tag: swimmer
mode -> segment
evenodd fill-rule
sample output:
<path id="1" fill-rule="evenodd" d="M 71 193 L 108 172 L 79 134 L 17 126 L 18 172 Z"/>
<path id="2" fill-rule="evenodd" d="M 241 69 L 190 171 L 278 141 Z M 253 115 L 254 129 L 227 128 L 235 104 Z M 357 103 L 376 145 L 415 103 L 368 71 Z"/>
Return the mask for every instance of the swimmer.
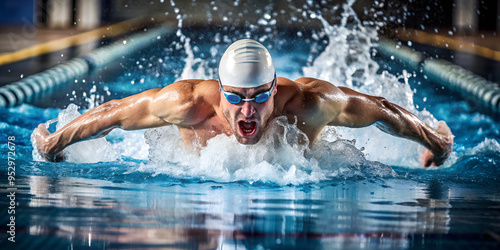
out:
<path id="1" fill-rule="evenodd" d="M 411 113 L 381 97 L 366 95 L 345 87 L 337 87 L 326 81 L 305 77 L 294 80 L 277 77 L 271 56 L 264 46 L 252 39 L 243 39 L 235 42 L 227 48 L 219 63 L 219 80 L 184 80 L 173 83 L 163 88 L 153 89 L 122 99 L 109 101 L 83 114 L 59 130 L 51 134 L 43 124 L 39 125 L 35 132 L 37 151 L 48 161 L 58 161 L 62 159 L 61 153 L 64 148 L 79 141 L 105 136 L 115 128 L 130 130 L 144 129 L 170 125 L 176 125 L 185 144 L 194 148 L 194 142 L 203 147 L 209 139 L 221 134 L 235 137 L 238 142 L 244 144 L 254 144 L 258 142 L 273 120 L 284 115 L 292 123 L 296 121 L 298 128 L 306 134 L 310 144 L 314 143 L 324 126 L 343 126 L 355 128 L 376 124 L 384 132 L 415 141 L 427 147 L 421 159 L 424 166 L 440 166 L 452 152 L 453 136 L 445 121 L 440 121 L 436 131 Z"/>

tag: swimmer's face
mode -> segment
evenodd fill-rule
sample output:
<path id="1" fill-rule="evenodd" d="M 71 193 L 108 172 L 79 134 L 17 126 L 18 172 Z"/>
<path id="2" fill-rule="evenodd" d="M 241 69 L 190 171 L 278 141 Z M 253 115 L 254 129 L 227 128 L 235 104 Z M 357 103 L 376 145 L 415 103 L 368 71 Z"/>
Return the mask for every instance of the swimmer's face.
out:
<path id="1" fill-rule="evenodd" d="M 231 127 L 238 142 L 245 144 L 254 144 L 259 141 L 266 128 L 273 113 L 274 107 L 274 97 L 277 92 L 277 86 L 275 86 L 269 99 L 261 103 L 258 103 L 254 101 L 242 101 L 237 104 L 230 103 L 225 97 L 222 91 L 220 91 L 221 98 L 220 107 L 226 119 Z M 269 83 L 255 88 L 240 88 L 228 86 L 224 86 L 224 91 L 234 93 L 239 95 L 243 98 L 248 99 L 254 98 L 258 94 L 271 90 L 272 82 Z"/>

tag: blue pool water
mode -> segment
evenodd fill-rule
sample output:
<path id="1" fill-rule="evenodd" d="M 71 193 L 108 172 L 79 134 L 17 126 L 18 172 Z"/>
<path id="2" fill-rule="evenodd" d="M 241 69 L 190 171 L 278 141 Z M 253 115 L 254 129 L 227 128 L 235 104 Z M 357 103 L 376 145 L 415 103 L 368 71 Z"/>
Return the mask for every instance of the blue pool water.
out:
<path id="1" fill-rule="evenodd" d="M 302 75 L 318 77 L 371 94 L 384 96 L 415 113 L 429 124 L 435 125 L 437 120 L 445 119 L 456 136 L 453 154 L 444 166 L 423 169 L 417 160 L 423 149 L 415 143 L 389 136 L 372 127 L 362 129 L 328 128 L 305 156 L 304 148 L 295 142 L 301 133 L 295 127 L 278 119 L 273 128 L 286 127 L 286 137 L 274 137 L 271 132 L 256 146 L 243 146 L 224 136 L 215 137 L 199 155 L 192 155 L 184 151 L 175 127 L 126 132 L 115 129 L 107 138 L 76 144 L 66 151 L 67 161 L 59 163 L 42 162 L 34 152 L 30 136 L 37 124 L 58 118 L 50 127 L 51 132 L 85 110 L 110 99 L 119 98 L 151 88 L 164 86 L 180 78 L 214 78 L 218 58 L 230 41 L 247 36 L 245 32 L 236 33 L 235 37 L 225 37 L 232 32 L 214 30 L 194 31 L 162 38 L 156 45 L 67 86 L 35 104 L 0 110 L 0 145 L 2 162 L 8 163 L 8 151 L 15 153 L 15 186 L 9 186 L 7 163 L 0 169 L 2 246 L 21 249 L 188 248 L 274 249 L 391 248 L 498 248 L 500 244 L 500 188 L 500 122 L 476 111 L 473 104 L 429 81 L 418 72 L 408 72 L 374 53 L 376 33 L 364 26 L 353 28 L 325 23 L 324 30 L 308 34 L 288 33 L 286 39 L 262 39 L 273 55 L 278 75 L 294 79 Z M 8 241 L 10 226 L 9 210 L 11 189 L 15 187 L 15 244 Z M 258 40 L 265 35 L 249 34 Z M 9 148 L 9 138 L 16 145 Z"/>

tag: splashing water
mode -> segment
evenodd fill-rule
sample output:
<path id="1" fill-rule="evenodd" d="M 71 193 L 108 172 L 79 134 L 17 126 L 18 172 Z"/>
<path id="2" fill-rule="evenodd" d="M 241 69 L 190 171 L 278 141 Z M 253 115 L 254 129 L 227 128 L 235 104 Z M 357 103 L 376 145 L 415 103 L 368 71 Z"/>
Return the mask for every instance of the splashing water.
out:
<path id="1" fill-rule="evenodd" d="M 112 161 L 118 159 L 120 156 L 117 150 L 115 150 L 111 144 L 104 138 L 93 139 L 95 140 L 83 141 L 69 146 L 63 150 L 64 159 L 69 162 L 88 163 L 93 163 L 105 161 Z M 56 131 L 59 130 L 67 124 L 77 118 L 80 114 L 78 111 L 78 106 L 71 104 L 68 107 L 59 113 L 58 118 L 50 121 L 45 124 L 48 129 L 53 122 L 57 122 L 56 127 Z M 35 130 L 31 136 L 31 140 L 33 148 L 33 159 L 37 161 L 43 160 L 36 150 L 36 146 L 34 138 Z"/>
<path id="2" fill-rule="evenodd" d="M 415 143 L 385 134 L 373 126 L 361 129 L 336 128 L 330 127 L 325 128 L 311 149 L 297 142 L 305 135 L 294 124 L 290 124 L 283 118 L 278 118 L 273 123 L 270 129 L 256 145 L 248 146 L 239 144 L 234 138 L 221 135 L 212 138 L 199 153 L 193 153 L 186 149 L 175 126 L 164 127 L 135 132 L 115 130 L 107 136 L 112 143 L 103 138 L 75 144 L 65 149 L 66 160 L 76 162 L 92 162 L 121 160 L 125 156 L 137 159 L 148 159 L 147 163 L 140 163 L 128 172 L 148 173 L 154 176 L 162 174 L 178 178 L 193 178 L 226 182 L 240 181 L 277 183 L 281 185 L 292 184 L 314 183 L 324 180 L 363 177 L 393 177 L 397 175 L 392 168 L 379 162 L 392 165 L 411 167 L 420 167 L 418 159 L 424 148 Z M 436 120 L 429 112 L 416 110 L 413 100 L 413 92 L 408 83 L 409 74 L 405 71 L 399 78 L 387 72 L 377 73 L 379 66 L 371 57 L 371 52 L 377 40 L 377 28 L 363 25 L 352 8 L 354 1 L 350 0 L 345 4 L 340 25 L 331 25 L 319 14 L 310 15 L 323 23 L 323 31 L 329 39 L 329 44 L 310 66 L 302 68 L 304 75 L 329 81 L 338 86 L 346 86 L 366 94 L 382 96 L 415 114 L 429 125 L 436 126 Z M 196 56 L 188 38 L 182 32 L 182 16 L 176 8 L 179 29 L 176 35 L 181 39 L 177 49 L 184 49 L 186 54 L 184 67 L 178 79 L 197 78 L 201 79 L 214 78 L 215 74 L 206 61 Z M 77 106 L 71 105 L 59 115 L 57 129 L 78 116 Z M 217 33 L 213 39 L 217 42 L 230 43 L 232 39 Z M 485 146 L 476 149 L 490 148 L 497 141 L 484 141 Z M 213 45 L 209 51 L 213 58 L 218 52 L 217 45 Z M 453 164 L 459 156 L 452 155 L 445 167 Z M 38 153 L 34 149 L 33 160 L 40 160 Z M 249 33 L 245 31 L 245 37 L 250 37 Z M 176 4 L 171 0 L 172 7 Z"/>
<path id="3" fill-rule="evenodd" d="M 337 140 L 330 142 L 325 141 L 311 149 L 299 143 L 301 139 L 307 139 L 304 133 L 299 130 L 295 124 L 288 124 L 286 117 L 279 117 L 273 123 L 271 127 L 257 144 L 248 146 L 238 143 L 233 136 L 219 135 L 209 140 L 204 148 L 198 153 L 189 152 L 185 149 L 176 127 L 165 127 L 148 130 L 145 135 L 146 141 L 150 147 L 150 164 L 141 166 L 138 170 L 182 178 L 194 177 L 224 182 L 243 181 L 253 182 L 257 181 L 277 183 L 283 185 L 316 182 L 333 178 L 349 178 L 355 176 L 376 176 L 381 177 L 396 176 L 395 172 L 388 166 L 366 160 L 361 152 L 355 148 L 351 142 L 343 140 Z"/>
<path id="4" fill-rule="evenodd" d="M 416 110 L 413 101 L 413 93 L 408 82 L 409 75 L 405 70 L 399 78 L 385 71 L 381 74 L 377 74 L 379 66 L 371 57 L 370 52 L 375 45 L 373 42 L 378 40 L 377 27 L 363 26 L 352 7 L 354 0 L 350 0 L 343 5 L 344 10 L 340 25 L 331 25 L 319 14 L 313 15 L 323 23 L 324 30 L 329 39 L 329 44 L 317 58 L 312 65 L 303 68 L 304 75 L 329 81 L 338 86 L 345 86 L 366 94 L 381 96 L 415 114 L 421 119 L 432 127 L 437 126 L 437 121 L 429 112 Z M 345 138 L 356 139 L 359 145 L 365 148 L 364 152 L 369 159 L 383 162 L 388 164 L 420 167 L 418 159 L 424 148 L 416 143 L 403 139 L 392 137 L 378 130 L 373 126 L 360 129 L 338 128 L 339 133 Z M 381 149 L 392 153 L 390 154 L 381 153 Z"/>
<path id="5" fill-rule="evenodd" d="M 311 76 L 331 82 L 335 85 L 348 87 L 369 86 L 375 82 L 374 77 L 379 67 L 377 63 L 371 59 L 370 50 L 375 45 L 371 42 L 378 40 L 378 36 L 376 28 L 363 26 L 352 7 L 352 3 L 356 2 L 352 0 L 343 5 L 344 11 L 342 14 L 341 24 L 332 26 L 319 14 L 312 15 L 316 18 L 321 21 L 325 32 L 329 39 L 329 44 L 321 54 L 316 59 L 311 66 L 303 68 L 304 76 Z"/>
<path id="6" fill-rule="evenodd" d="M 239 144 L 234 138 L 221 135 L 209 140 L 207 145 L 199 154 L 190 152 L 185 149 L 176 127 L 172 126 L 148 130 L 144 135 L 146 144 L 132 148 L 128 145 L 110 144 L 105 138 L 78 143 L 67 148 L 64 152 L 67 161 L 82 162 L 112 161 L 120 159 L 120 154 L 127 150 L 132 157 L 141 158 L 140 149 L 149 148 L 149 163 L 140 165 L 136 170 L 158 174 L 164 174 L 181 178 L 197 178 L 228 182 L 241 180 L 271 182 L 282 184 L 296 184 L 321 181 L 331 178 L 348 178 L 356 176 L 396 176 L 395 172 L 386 165 L 366 159 L 363 152 L 356 148 L 355 141 L 341 140 L 336 128 L 325 128 L 320 138 L 311 149 L 299 144 L 297 139 L 305 136 L 294 124 L 290 125 L 282 118 L 278 118 L 259 144 L 248 146 Z M 330 44 L 311 66 L 303 69 L 305 74 L 332 81 L 335 85 L 345 83 L 350 87 L 358 87 L 376 85 L 373 89 L 387 88 L 401 85 L 394 76 L 386 73 L 381 76 L 376 75 L 378 66 L 370 57 L 371 40 L 376 39 L 376 31 L 362 26 L 351 7 L 352 1 L 345 7 L 341 26 L 331 26 L 318 14 L 330 39 Z M 210 78 L 214 76 L 207 69 L 207 64 L 201 59 L 195 57 L 188 38 L 180 30 L 182 23 L 182 15 L 178 14 L 178 35 L 186 53 L 185 66 L 179 80 L 191 78 Z M 58 116 L 57 130 L 79 115 L 76 105 L 71 105 Z M 356 20 L 354 28 L 348 28 L 348 19 Z M 342 132 L 344 137 L 357 139 L 361 136 L 350 136 L 348 132 Z M 121 131 L 110 137 L 121 137 Z M 408 85 L 403 85 L 402 89 L 407 93 Z M 35 150 L 33 159 L 40 159 Z"/>
<path id="7" fill-rule="evenodd" d="M 181 42 L 184 41 L 184 46 L 187 56 L 184 60 L 186 64 L 183 70 L 179 79 L 176 80 L 197 79 L 214 79 L 214 74 L 208 68 L 207 62 L 200 58 L 195 58 L 193 51 L 190 44 L 190 38 L 185 37 L 182 33 L 181 38 Z"/>
<path id="8" fill-rule="evenodd" d="M 177 13 L 178 29 L 176 34 L 179 38 L 184 47 L 184 51 L 185 51 L 187 55 L 184 59 L 185 65 L 182 72 L 180 76 L 177 80 L 196 79 L 213 79 L 215 75 L 214 76 L 213 70 L 209 69 L 207 61 L 200 58 L 196 58 L 193 50 L 190 43 L 191 39 L 185 35 L 182 31 L 183 24 L 183 19 L 179 9 L 177 7 L 174 12 Z M 171 6 L 175 8 L 175 1 L 171 0 Z"/>

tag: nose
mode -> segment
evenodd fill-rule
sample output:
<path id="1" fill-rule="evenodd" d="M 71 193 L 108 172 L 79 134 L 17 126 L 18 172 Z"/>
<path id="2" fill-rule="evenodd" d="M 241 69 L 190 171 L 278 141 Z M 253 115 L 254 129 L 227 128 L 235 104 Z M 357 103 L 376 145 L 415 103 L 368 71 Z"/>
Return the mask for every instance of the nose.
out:
<path id="1" fill-rule="evenodd" d="M 252 104 L 252 102 L 244 102 L 241 110 L 242 114 L 246 117 L 251 117 L 256 111 Z"/>

